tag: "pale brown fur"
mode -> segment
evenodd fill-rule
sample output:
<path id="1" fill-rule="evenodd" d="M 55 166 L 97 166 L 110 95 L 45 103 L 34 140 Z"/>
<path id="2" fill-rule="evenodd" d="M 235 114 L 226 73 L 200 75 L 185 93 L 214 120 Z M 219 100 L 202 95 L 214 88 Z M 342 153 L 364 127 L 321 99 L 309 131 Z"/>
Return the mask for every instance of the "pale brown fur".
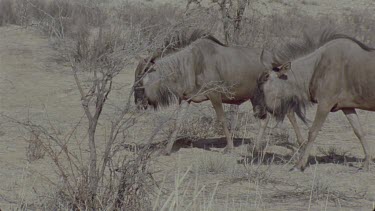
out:
<path id="1" fill-rule="evenodd" d="M 169 105 L 172 103 L 182 100 L 198 103 L 203 101 L 210 100 L 216 112 L 218 120 L 222 122 L 227 141 L 227 149 L 233 149 L 233 143 L 232 136 L 228 129 L 222 103 L 235 104 L 240 104 L 254 97 L 257 85 L 256 81 L 260 74 L 264 71 L 264 66 L 260 63 L 259 56 L 262 50 L 242 47 L 227 47 L 216 40 L 211 38 L 204 37 L 193 42 L 189 45 L 162 58 L 156 58 L 153 63 L 144 74 L 140 75 L 136 72 L 135 78 L 141 78 L 140 81 L 144 89 L 144 95 L 148 104 L 156 108 Z M 253 102 L 253 106 L 258 115 L 265 118 L 257 140 L 259 144 L 268 121 L 266 111 Z M 301 138 L 301 134 L 295 122 L 294 125 L 299 142 L 302 142 Z M 271 53 L 265 52 L 267 60 L 271 61 L 272 57 Z M 171 147 L 165 150 L 169 153 Z M 295 117 L 291 113 L 290 118 Z"/>
<path id="2" fill-rule="evenodd" d="M 288 111 L 299 109 L 311 102 L 318 104 L 316 115 L 309 132 L 307 144 L 303 147 L 301 155 L 299 160 L 293 170 L 304 170 L 306 166 L 309 154 L 313 143 L 329 112 L 334 112 L 339 110 L 343 111 L 352 126 L 355 133 L 361 142 L 365 155 L 364 167 L 368 169 L 371 156 L 368 145 L 359 122 L 355 109 L 359 109 L 375 111 L 375 69 L 375 49 L 367 46 L 355 39 L 345 35 L 325 32 L 319 42 L 315 45 L 310 45 L 306 47 L 305 52 L 310 51 L 309 54 L 304 53 L 302 57 L 296 58 L 296 54 L 292 55 L 292 61 L 283 64 L 264 75 L 260 86 L 264 95 L 263 99 L 268 108 L 278 110 L 278 107 L 286 107 Z M 315 46 L 315 50 L 310 48 Z M 289 106 L 292 104 L 297 106 Z"/>

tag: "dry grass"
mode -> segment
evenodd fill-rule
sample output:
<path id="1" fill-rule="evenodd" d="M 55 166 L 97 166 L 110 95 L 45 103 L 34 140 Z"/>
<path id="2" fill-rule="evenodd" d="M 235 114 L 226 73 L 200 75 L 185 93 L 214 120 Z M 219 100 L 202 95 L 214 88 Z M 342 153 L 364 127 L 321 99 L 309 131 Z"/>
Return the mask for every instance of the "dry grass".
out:
<path id="1" fill-rule="evenodd" d="M 193 171 L 194 171 L 199 174 L 230 174 L 234 172 L 237 163 L 237 159 L 235 157 L 227 156 L 223 155 L 219 153 L 205 153 L 198 156 L 197 155 L 197 160 L 195 161 L 195 165 L 193 165 Z"/>
<path id="2" fill-rule="evenodd" d="M 230 202 L 238 198 L 238 201 L 251 204 L 252 209 L 265 209 L 264 204 L 290 200 L 309 201 L 302 207 L 306 208 L 312 204 L 324 201 L 331 203 L 350 203 L 364 197 L 367 193 L 359 188 L 356 194 L 349 191 L 338 188 L 327 173 L 315 169 L 303 177 L 312 176 L 305 179 L 293 180 L 292 175 L 286 173 L 290 160 L 279 161 L 238 163 L 240 156 L 229 156 L 211 152 L 200 153 L 191 164 L 179 164 L 171 183 L 173 187 L 168 186 L 168 181 L 155 181 L 151 168 L 153 152 L 146 147 L 142 150 L 130 153 L 123 147 L 127 140 L 127 135 L 132 131 L 134 124 L 140 117 L 131 108 L 123 120 L 123 129 L 108 152 L 109 156 L 102 157 L 106 148 L 98 144 L 98 163 L 102 164 L 108 159 L 97 187 L 97 193 L 94 205 L 96 209 L 109 210 L 123 209 L 132 210 L 215 210 L 247 209 Z M 169 33 L 187 28 L 206 27 L 218 36 L 223 37 L 219 28 L 222 20 L 217 16 L 217 8 L 197 8 L 184 14 L 182 10 L 172 5 L 162 5 L 154 7 L 135 3 L 124 3 L 115 7 L 65 0 L 48 2 L 43 0 L 25 1 L 0 0 L 0 25 L 13 24 L 27 26 L 32 25 L 50 37 L 58 40 L 57 49 L 65 56 L 64 61 L 74 62 L 82 71 L 78 74 L 82 82 L 82 87 L 90 91 L 89 85 L 93 83 L 95 68 L 99 76 L 105 76 L 102 71 L 129 64 L 135 55 L 147 53 L 161 46 L 164 38 Z M 39 127 L 23 122 L 22 124 L 32 131 L 38 130 L 38 135 L 30 139 L 27 158 L 31 161 L 48 157 L 54 163 L 58 178 L 63 178 L 63 182 L 55 183 L 49 199 L 39 206 L 48 209 L 86 209 L 92 197 L 88 164 L 88 147 L 84 145 L 87 139 L 77 141 L 78 149 L 72 147 L 71 138 L 78 130 L 87 131 L 88 125 L 84 123 L 60 135 L 50 126 Z M 275 14 L 265 18 L 256 13 L 256 8 L 249 8 L 250 12 L 244 19 L 240 39 L 240 44 L 258 47 L 265 47 L 275 50 L 284 42 L 299 39 L 301 32 L 313 25 L 324 25 L 337 20 L 329 17 L 312 17 L 299 13 L 296 8 L 289 9 L 288 16 Z M 194 140 L 220 136 L 214 125 L 215 119 L 203 112 L 186 119 L 180 132 L 179 137 L 188 137 Z M 370 12 L 351 11 L 337 25 L 367 43 L 374 43 L 373 33 L 375 29 L 370 15 L 362 15 Z M 248 187 L 249 198 L 245 199 L 235 189 L 233 195 L 227 197 L 218 190 L 234 187 L 239 184 Z M 273 132 L 268 137 L 272 144 L 290 142 L 289 134 Z M 332 148 L 318 151 L 328 157 L 338 155 L 345 157 L 347 152 Z M 237 134 L 245 136 L 249 127 L 248 120 L 244 120 Z M 168 122 L 156 132 L 163 131 L 167 134 L 171 133 L 173 121 Z M 108 117 L 112 121 L 119 115 L 118 104 Z M 99 143 L 108 143 L 110 136 L 100 136 Z M 95 111 L 95 101 L 89 101 L 91 111 Z M 152 133 L 149 138 L 150 143 L 157 136 Z M 114 123 L 102 121 L 102 125 Z M 272 1 L 280 4 L 284 1 Z M 208 177 L 210 181 L 203 181 Z M 116 73 L 121 71 L 115 68 Z M 119 58 L 126 60 L 120 62 Z"/>

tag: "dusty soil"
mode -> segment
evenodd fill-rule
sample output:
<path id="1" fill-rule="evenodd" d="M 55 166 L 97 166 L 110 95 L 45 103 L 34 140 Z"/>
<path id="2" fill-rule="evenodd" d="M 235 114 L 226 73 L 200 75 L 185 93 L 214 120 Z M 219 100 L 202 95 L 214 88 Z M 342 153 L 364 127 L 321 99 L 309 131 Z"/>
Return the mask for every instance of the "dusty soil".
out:
<path id="1" fill-rule="evenodd" d="M 311 165 L 304 173 L 288 172 L 292 165 L 282 159 L 289 159 L 293 152 L 286 147 L 285 141 L 292 144 L 295 140 L 293 130 L 287 121 L 274 128 L 270 128 L 265 139 L 270 145 L 267 152 L 274 153 L 273 160 L 265 165 L 242 165 L 245 146 L 237 147 L 234 155 L 224 155 L 217 147 L 210 151 L 199 148 L 181 148 L 169 156 L 154 157 L 153 168 L 158 172 L 155 176 L 158 181 L 166 180 L 161 184 L 167 194 L 175 189 L 175 180 L 185 172 L 189 172 L 180 187 L 180 192 L 187 192 L 186 196 L 181 198 L 181 203 L 191 200 L 197 190 L 205 187 L 198 201 L 202 210 L 209 204 L 212 210 L 307 210 L 311 205 L 311 210 L 372 210 L 375 202 L 375 165 L 372 164 L 370 172 L 363 171 L 359 168 L 364 157 L 361 146 L 342 113 L 331 113 L 314 145 L 313 155 L 319 164 Z M 16 119 L 24 120 L 29 119 L 42 123 L 49 122 L 64 134 L 83 116 L 78 93 L 69 66 L 56 60 L 58 54 L 53 48 L 49 39 L 30 29 L 25 29 L 13 26 L 0 27 L 0 112 Z M 32 210 L 34 204 L 39 204 L 43 199 L 37 196 L 47 196 L 51 191 L 50 181 L 57 181 L 52 162 L 46 158 L 31 163 L 26 160 L 26 149 L 28 144 L 25 140 L 31 136 L 14 124 L 9 123 L 9 119 L 1 116 L 0 124 L 0 209 L 5 210 L 18 209 L 20 203 L 29 204 Z M 300 3 L 298 8 L 316 14 L 333 12 L 338 14 L 346 9 L 361 9 L 373 6 L 371 1 L 316 1 Z M 139 122 L 130 137 L 130 142 L 138 143 L 147 138 L 152 128 L 157 125 L 159 120 L 168 117 L 175 108 L 170 108 L 157 113 L 149 111 Z M 256 120 L 252 117 L 250 104 L 241 105 L 242 129 L 235 135 L 251 142 L 256 135 L 258 127 Z M 125 68 L 116 80 L 117 86 L 123 88 L 112 93 L 110 102 L 117 103 L 127 98 L 133 79 L 134 65 Z M 359 111 L 360 119 L 368 138 L 371 147 L 375 150 L 375 113 Z M 270 12 L 282 8 L 295 6 L 293 1 L 270 0 L 263 11 Z M 207 102 L 190 108 L 191 113 L 197 115 L 202 114 L 213 117 L 213 111 Z M 312 121 L 315 111 L 315 106 L 308 111 L 308 118 Z M 326 152 L 332 149 L 336 150 L 331 154 L 334 158 L 324 155 L 319 148 Z M 307 127 L 301 124 L 305 137 L 307 137 Z M 217 135 L 206 138 L 218 138 Z"/>

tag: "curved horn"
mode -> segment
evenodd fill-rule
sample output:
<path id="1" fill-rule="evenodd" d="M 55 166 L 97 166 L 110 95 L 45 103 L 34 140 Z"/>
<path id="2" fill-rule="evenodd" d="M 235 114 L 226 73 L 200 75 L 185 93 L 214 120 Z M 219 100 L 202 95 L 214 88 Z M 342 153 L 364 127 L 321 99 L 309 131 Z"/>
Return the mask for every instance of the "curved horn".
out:
<path id="1" fill-rule="evenodd" d="M 260 57 L 260 63 L 266 68 L 270 70 L 271 68 L 272 70 L 271 65 L 272 64 L 267 63 L 264 59 L 264 49 L 263 47 Z"/>
<path id="2" fill-rule="evenodd" d="M 280 67 L 280 63 L 283 61 L 278 54 L 277 54 L 273 56 L 273 61 L 278 64 L 279 64 Z"/>

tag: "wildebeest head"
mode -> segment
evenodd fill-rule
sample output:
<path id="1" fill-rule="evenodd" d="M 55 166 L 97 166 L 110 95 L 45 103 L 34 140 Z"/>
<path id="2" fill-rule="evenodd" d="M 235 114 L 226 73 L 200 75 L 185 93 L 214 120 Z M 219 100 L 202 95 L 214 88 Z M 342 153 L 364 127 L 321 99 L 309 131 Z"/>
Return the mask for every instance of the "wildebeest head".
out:
<path id="1" fill-rule="evenodd" d="M 308 102 L 303 96 L 304 96 L 303 90 L 300 90 L 297 85 L 295 80 L 291 79 L 294 77 L 288 77 L 291 73 L 291 62 L 287 62 L 283 64 L 274 63 L 268 64 L 264 62 L 262 58 L 263 54 L 262 52 L 261 59 L 262 63 L 268 71 L 265 71 L 258 79 L 257 83 L 258 88 L 257 93 L 258 93 L 257 100 L 260 105 L 264 105 L 268 111 L 275 117 L 277 121 L 282 121 L 285 117 L 287 113 L 292 111 L 296 113 L 300 117 L 302 121 L 306 122 L 305 114 L 305 108 Z"/>
<path id="2" fill-rule="evenodd" d="M 139 58 L 139 61 L 137 67 L 135 71 L 135 79 L 133 87 L 134 87 L 134 96 L 135 104 L 137 105 L 137 109 L 147 109 L 149 103 L 147 99 L 145 94 L 144 81 L 145 76 L 149 73 L 153 71 L 152 67 L 154 64 L 154 58 L 150 57 L 151 58 Z"/>
<path id="3" fill-rule="evenodd" d="M 140 61 L 137 68 L 135 72 L 134 95 L 136 105 L 138 109 L 147 109 L 149 105 L 156 109 L 160 107 L 164 107 L 169 105 L 175 102 L 179 99 L 175 93 L 166 85 L 166 76 L 162 72 L 156 70 L 157 66 L 152 58 L 150 59 L 144 59 Z"/>

